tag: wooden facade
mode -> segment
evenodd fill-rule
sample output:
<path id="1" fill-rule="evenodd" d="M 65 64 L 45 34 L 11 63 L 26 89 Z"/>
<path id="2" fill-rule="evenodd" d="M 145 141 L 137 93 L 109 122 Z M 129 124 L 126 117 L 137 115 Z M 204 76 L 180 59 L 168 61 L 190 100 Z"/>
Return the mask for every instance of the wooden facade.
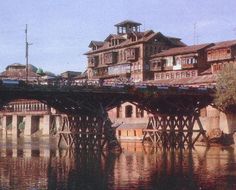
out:
<path id="1" fill-rule="evenodd" d="M 115 25 L 117 28 L 117 34 L 110 34 L 103 42 L 91 41 L 89 47 L 92 49 L 86 53 L 88 60 L 88 79 L 101 78 L 106 78 L 122 76 L 126 78 L 130 78 L 135 82 L 151 79 L 152 78 L 149 69 L 148 60 L 152 57 L 150 56 L 154 54 L 170 48 L 176 47 L 180 47 L 185 46 L 178 38 L 167 37 L 160 33 L 156 33 L 152 30 L 141 32 L 139 26 L 142 24 L 127 20 Z"/>
<path id="2" fill-rule="evenodd" d="M 154 78 L 154 80 L 163 80 L 187 78 L 195 77 L 199 75 L 199 73 L 200 73 L 210 67 L 210 64 L 207 63 L 207 57 L 205 53 L 205 49 L 212 46 L 214 44 L 204 44 L 200 45 L 197 45 L 177 48 L 173 48 L 157 54 L 155 54 L 149 62 L 150 66 L 150 71 L 153 72 Z"/>
<path id="3" fill-rule="evenodd" d="M 211 72 L 214 74 L 222 70 L 225 64 L 236 64 L 236 40 L 231 40 L 233 41 L 226 41 L 215 43 L 215 46 L 212 47 L 207 49 L 207 63 L 208 61 L 211 65 Z"/>

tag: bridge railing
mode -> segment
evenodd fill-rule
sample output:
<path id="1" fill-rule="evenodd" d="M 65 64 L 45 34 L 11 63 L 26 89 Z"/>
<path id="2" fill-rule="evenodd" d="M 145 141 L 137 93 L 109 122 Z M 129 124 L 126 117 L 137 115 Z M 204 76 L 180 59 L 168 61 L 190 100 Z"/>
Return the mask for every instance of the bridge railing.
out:
<path id="1" fill-rule="evenodd" d="M 29 102 L 12 102 L 2 107 L 1 111 L 4 112 L 41 112 L 48 111 L 48 107 L 47 105 L 40 102 L 31 102 L 27 101 Z"/>
<path id="2" fill-rule="evenodd" d="M 160 91 L 162 90 L 164 91 L 168 90 L 169 91 L 174 90 L 174 91 L 178 90 L 179 92 L 184 91 L 190 91 L 196 89 L 201 92 L 214 89 L 216 87 L 213 85 L 208 85 L 210 84 L 204 85 L 171 85 L 165 84 L 155 83 L 155 81 L 149 82 L 151 81 L 139 82 L 134 82 L 131 80 L 126 80 L 108 81 L 100 79 L 92 79 L 94 80 L 88 79 L 75 80 L 61 79 L 46 80 L 40 81 L 32 81 L 27 84 L 23 81 L 19 80 L 11 80 L 7 79 L 9 80 L 0 80 L 0 87 L 10 87 L 8 88 L 17 87 L 42 87 L 49 88 L 47 87 L 56 88 L 112 88 L 123 89 L 128 88 L 132 88 L 144 90 L 145 89 L 156 90 Z"/>

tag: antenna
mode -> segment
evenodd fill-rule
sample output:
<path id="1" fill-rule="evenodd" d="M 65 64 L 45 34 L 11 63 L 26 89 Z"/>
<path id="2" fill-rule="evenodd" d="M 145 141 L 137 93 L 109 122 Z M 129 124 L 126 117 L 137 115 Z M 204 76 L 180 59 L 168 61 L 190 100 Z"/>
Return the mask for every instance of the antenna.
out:
<path id="1" fill-rule="evenodd" d="M 25 51 L 26 55 L 25 53 L 26 61 L 26 83 L 28 84 L 29 71 L 28 66 L 28 59 L 29 45 L 32 45 L 32 43 L 28 43 L 28 27 L 26 23 L 25 35 L 25 39 L 26 49 L 26 53 Z"/>
<path id="2" fill-rule="evenodd" d="M 145 32 L 146 28 L 146 25 L 144 20 L 143 28 L 143 32 Z"/>

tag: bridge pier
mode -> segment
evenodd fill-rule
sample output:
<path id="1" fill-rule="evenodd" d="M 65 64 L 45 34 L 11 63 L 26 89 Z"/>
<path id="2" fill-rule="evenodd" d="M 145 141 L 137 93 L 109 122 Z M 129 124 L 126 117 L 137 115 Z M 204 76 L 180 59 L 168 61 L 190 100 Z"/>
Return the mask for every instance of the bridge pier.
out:
<path id="1" fill-rule="evenodd" d="M 116 137 L 115 128 L 112 127 L 112 123 L 109 118 L 107 114 L 102 116 L 91 115 L 69 116 L 63 118 L 62 126 L 59 132 L 59 137 L 58 146 L 61 147 L 64 141 L 67 147 L 74 147 L 78 150 L 79 149 L 86 149 L 101 150 L 105 148 L 110 149 L 116 147 L 120 148 L 120 145 Z"/>
<path id="2" fill-rule="evenodd" d="M 32 116 L 30 115 L 26 115 L 25 118 L 25 124 L 24 135 L 26 135 L 27 136 L 32 134 Z"/>
<path id="3" fill-rule="evenodd" d="M 13 116 L 12 114 L 12 136 L 13 138 L 17 138 L 18 136 L 18 116 L 14 114 Z"/>
<path id="4" fill-rule="evenodd" d="M 50 131 L 51 121 L 51 115 L 47 114 L 49 115 L 44 115 L 43 120 L 43 126 L 42 135 L 50 135 Z"/>
<path id="5" fill-rule="evenodd" d="M 7 116 L 3 115 L 2 120 L 2 135 L 4 138 L 7 134 Z"/>
<path id="6" fill-rule="evenodd" d="M 172 147 L 180 148 L 185 146 L 186 145 L 189 147 L 193 147 L 196 142 L 199 138 L 202 135 L 206 142 L 207 143 L 208 143 L 206 135 L 198 115 L 177 115 L 164 114 L 160 115 L 155 115 L 150 117 L 147 126 L 147 128 L 143 130 L 144 135 L 142 140 L 143 144 L 146 140 L 152 141 L 150 142 L 155 146 Z M 194 124 L 196 121 L 198 125 L 198 129 L 194 128 Z M 194 136 L 193 137 L 193 133 L 195 133 L 198 135 Z"/>

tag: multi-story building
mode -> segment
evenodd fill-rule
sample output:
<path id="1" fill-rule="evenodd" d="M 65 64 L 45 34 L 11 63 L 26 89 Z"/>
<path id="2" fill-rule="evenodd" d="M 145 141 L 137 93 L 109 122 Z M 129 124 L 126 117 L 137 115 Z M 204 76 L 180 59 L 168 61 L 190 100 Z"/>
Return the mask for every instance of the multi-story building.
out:
<path id="1" fill-rule="evenodd" d="M 173 48 L 154 55 L 153 55 L 151 60 L 150 61 L 150 71 L 154 72 L 154 80 L 163 80 L 184 78 L 197 76 L 202 72 L 209 68 L 209 64 L 207 64 L 207 58 L 205 53 L 205 49 L 209 47 L 213 46 L 213 44 L 200 44 L 202 45 L 197 45 L 189 46 L 178 48 Z"/>
<path id="2" fill-rule="evenodd" d="M 142 24 L 130 20 L 126 20 L 122 22 L 115 25 L 117 29 L 117 34 L 111 34 L 103 41 L 92 41 L 88 46 L 92 49 L 86 53 L 88 60 L 88 78 L 93 79 L 98 78 L 106 80 L 110 78 L 115 78 L 120 77 L 132 79 L 135 82 L 147 80 L 152 79 L 152 72 L 150 72 L 148 62 L 152 55 L 174 47 L 182 47 L 186 45 L 178 38 L 170 37 L 166 36 L 159 32 L 155 32 L 151 30 L 140 32 L 140 25 Z"/>
<path id="3" fill-rule="evenodd" d="M 236 64 L 236 40 L 232 40 L 230 41 L 226 41 L 215 43 L 215 45 L 207 49 L 206 54 L 207 52 L 207 62 L 211 64 L 211 70 L 213 74 L 217 73 L 219 71 L 223 68 L 225 64 L 229 64 L 232 63 Z"/>

